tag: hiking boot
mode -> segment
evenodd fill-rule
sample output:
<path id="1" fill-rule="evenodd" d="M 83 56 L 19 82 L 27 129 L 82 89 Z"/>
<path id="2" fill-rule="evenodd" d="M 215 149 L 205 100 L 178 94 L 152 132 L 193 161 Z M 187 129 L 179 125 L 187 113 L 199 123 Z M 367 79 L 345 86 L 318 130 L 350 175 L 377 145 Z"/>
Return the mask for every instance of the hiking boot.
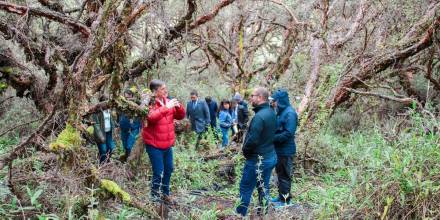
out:
<path id="1" fill-rule="evenodd" d="M 279 198 L 281 197 L 275 197 L 277 198 L 272 198 L 271 201 L 273 203 L 281 203 L 290 204 L 290 197 L 287 201 L 284 199 Z"/>
<path id="2" fill-rule="evenodd" d="M 271 202 L 274 203 L 282 202 L 280 198 L 281 197 L 275 197 L 277 198 L 273 198 L 272 197 Z"/>
<path id="3" fill-rule="evenodd" d="M 273 206 L 275 209 L 284 207 L 290 205 L 290 202 L 285 202 L 287 203 L 281 202 L 275 202 L 274 201 Z"/>
<path id="4" fill-rule="evenodd" d="M 176 203 L 175 199 L 168 195 L 163 195 L 162 197 L 162 201 L 167 205 L 177 205 L 177 201 Z"/>
<path id="5" fill-rule="evenodd" d="M 119 160 L 123 163 L 125 163 L 126 162 L 128 157 L 127 154 L 123 154 L 125 155 L 121 155 L 119 158 Z"/>
<path id="6" fill-rule="evenodd" d="M 154 203 L 159 203 L 161 202 L 161 198 L 159 194 L 156 192 L 152 192 L 149 197 L 149 200 Z"/>

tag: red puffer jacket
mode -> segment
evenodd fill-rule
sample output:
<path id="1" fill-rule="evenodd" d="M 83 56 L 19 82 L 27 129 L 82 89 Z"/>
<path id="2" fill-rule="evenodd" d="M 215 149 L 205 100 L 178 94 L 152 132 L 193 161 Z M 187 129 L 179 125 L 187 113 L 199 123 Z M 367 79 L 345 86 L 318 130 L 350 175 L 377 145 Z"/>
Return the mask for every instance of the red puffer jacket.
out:
<path id="1" fill-rule="evenodd" d="M 145 144 L 150 145 L 159 149 L 167 149 L 174 145 L 175 141 L 174 119 L 180 120 L 185 117 L 185 110 L 181 104 L 180 107 L 169 109 L 165 106 L 167 104 L 162 105 L 158 99 L 156 99 L 156 104 L 152 107 L 150 107 L 149 112 L 147 118 L 148 125 L 143 127 L 142 134 L 143 140 Z M 169 101 L 167 98 L 165 103 Z"/>

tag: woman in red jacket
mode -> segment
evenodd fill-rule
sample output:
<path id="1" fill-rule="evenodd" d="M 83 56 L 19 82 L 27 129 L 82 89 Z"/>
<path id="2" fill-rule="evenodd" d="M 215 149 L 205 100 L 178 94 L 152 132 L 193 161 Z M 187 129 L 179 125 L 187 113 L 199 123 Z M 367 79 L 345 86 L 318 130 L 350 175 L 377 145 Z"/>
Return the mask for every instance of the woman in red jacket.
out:
<path id="1" fill-rule="evenodd" d="M 185 117 L 185 110 L 181 104 L 175 99 L 168 99 L 168 92 L 165 83 L 159 80 L 152 80 L 149 86 L 155 96 L 155 100 L 150 106 L 149 112 L 146 119 L 148 125 L 143 127 L 142 134 L 143 140 L 152 165 L 153 174 L 151 190 L 151 195 L 154 201 L 160 200 L 161 193 L 163 195 L 163 199 L 166 203 L 171 201 L 169 196 L 170 192 L 170 178 L 173 171 L 173 154 L 172 147 L 175 142 L 174 119 L 180 120 Z"/>

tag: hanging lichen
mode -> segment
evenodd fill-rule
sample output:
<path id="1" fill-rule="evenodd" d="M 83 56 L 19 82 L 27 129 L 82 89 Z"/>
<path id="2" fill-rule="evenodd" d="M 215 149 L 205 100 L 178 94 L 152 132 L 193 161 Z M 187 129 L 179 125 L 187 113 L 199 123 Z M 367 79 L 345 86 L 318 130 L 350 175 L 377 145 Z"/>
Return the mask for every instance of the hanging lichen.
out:
<path id="1" fill-rule="evenodd" d="M 131 199 L 130 195 L 126 192 L 122 190 L 118 184 L 110 180 L 102 179 L 101 182 L 101 188 L 109 192 L 113 195 L 121 199 L 122 199 L 122 201 L 130 205 Z"/>
<path id="2" fill-rule="evenodd" d="M 67 124 L 65 128 L 58 136 L 56 140 L 49 145 L 49 148 L 54 151 L 67 150 L 71 150 L 76 149 L 80 147 L 82 142 L 81 139 L 80 132 L 71 125 Z"/>

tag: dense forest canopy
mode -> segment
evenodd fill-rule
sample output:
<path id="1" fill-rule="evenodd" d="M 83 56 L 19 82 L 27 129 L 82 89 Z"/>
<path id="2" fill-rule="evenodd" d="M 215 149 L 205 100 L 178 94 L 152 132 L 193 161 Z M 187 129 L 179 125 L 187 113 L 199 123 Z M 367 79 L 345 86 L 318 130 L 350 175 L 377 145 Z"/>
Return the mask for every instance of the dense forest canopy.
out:
<path id="1" fill-rule="evenodd" d="M 145 116 L 149 110 L 123 97 L 124 90 L 131 87 L 149 97 L 148 83 L 153 79 L 160 79 L 166 82 L 173 97 L 186 102 L 191 90 L 198 90 L 202 97 L 211 96 L 218 100 L 231 97 L 237 92 L 247 98 L 254 87 L 263 86 L 271 89 L 286 88 L 300 117 L 297 133 L 297 187 L 295 191 L 299 201 L 313 207 L 298 216 L 311 215 L 316 218 L 438 218 L 440 214 L 439 200 L 440 156 L 440 2 L 435 0 L 363 0 L 357 1 L 337 0 L 91 0 L 0 0 L 0 175 L 8 191 L 0 210 L 0 215 L 22 218 L 52 213 L 60 218 L 77 218 L 90 214 L 86 209 L 96 209 L 90 202 L 87 189 L 109 179 L 132 189 L 132 200 L 123 202 L 136 210 L 134 216 L 156 216 L 156 212 L 143 202 L 142 195 L 124 172 L 133 168 L 116 163 L 103 168 L 94 168 L 94 151 L 87 146 L 94 145 L 87 130 L 87 119 L 94 113 L 103 109 L 112 109 L 129 114 Z M 194 211 L 182 206 L 177 218 L 217 217 L 225 215 L 205 207 Z M 67 131 L 79 137 L 78 148 L 55 149 L 51 143 Z M 25 196 L 29 189 L 45 189 L 40 203 Z M 190 190 L 196 187 L 182 184 L 188 175 L 181 171 L 175 175 L 180 182 L 172 187 Z M 34 208 L 16 212 L 8 205 L 17 199 Z M 188 164 L 193 153 L 178 159 L 186 173 L 197 169 Z M 194 138 L 184 133 L 175 146 L 184 146 Z M 207 175 L 215 175 L 208 169 L 219 165 L 219 161 L 197 162 L 207 166 Z M 54 185 L 63 184 L 76 187 L 55 193 Z M 50 199 L 69 194 L 70 201 L 59 201 L 55 206 Z M 228 200 L 238 192 L 233 183 L 224 200 Z M 231 157 L 238 165 L 243 162 L 236 151 Z M 327 178 L 347 188 L 340 188 L 327 182 Z M 40 162 L 37 173 L 32 158 Z M 82 196 L 77 201 L 72 196 L 73 192 Z M 104 93 L 109 100 L 98 101 Z M 364 154 L 372 156 L 361 162 Z M 138 179 L 147 178 L 147 173 Z"/>

